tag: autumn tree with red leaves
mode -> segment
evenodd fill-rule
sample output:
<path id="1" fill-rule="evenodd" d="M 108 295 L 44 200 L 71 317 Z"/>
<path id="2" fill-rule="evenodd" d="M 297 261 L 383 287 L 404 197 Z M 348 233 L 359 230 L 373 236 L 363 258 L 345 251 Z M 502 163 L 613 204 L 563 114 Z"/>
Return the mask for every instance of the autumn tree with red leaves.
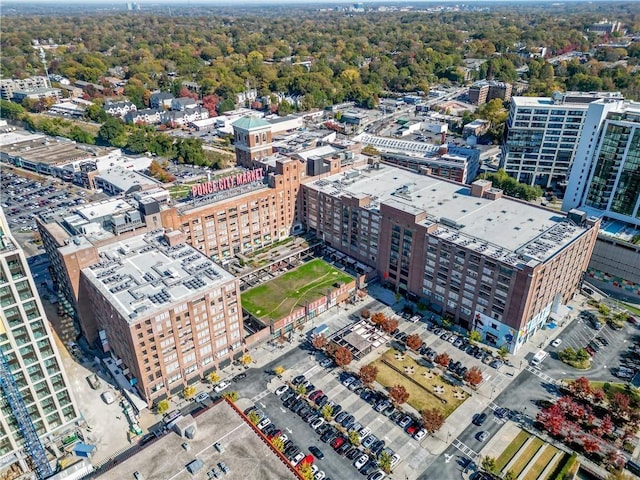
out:
<path id="1" fill-rule="evenodd" d="M 409 394 L 404 386 L 400 385 L 395 385 L 389 389 L 389 396 L 392 401 L 395 405 L 400 405 L 406 402 L 409 398 Z"/>
<path id="2" fill-rule="evenodd" d="M 375 381 L 378 374 L 378 370 L 376 366 L 372 365 L 366 365 L 361 368 L 359 372 L 360 378 L 365 385 L 371 385 Z"/>
<path id="3" fill-rule="evenodd" d="M 423 345 L 423 341 L 422 340 L 418 334 L 412 334 L 407 337 L 406 341 L 406 345 L 413 350 L 416 351 Z"/>
<path id="4" fill-rule="evenodd" d="M 374 325 L 381 326 L 386 319 L 387 317 L 381 312 L 377 312 L 372 315 L 371 316 L 371 321 Z"/>
<path id="5" fill-rule="evenodd" d="M 446 418 L 443 413 L 439 410 L 434 408 L 435 409 L 427 409 L 422 411 L 421 416 L 421 423 L 425 430 L 431 434 L 435 433 L 437 431 L 442 427 L 445 422 Z"/>
<path id="6" fill-rule="evenodd" d="M 318 350 L 322 350 L 326 348 L 328 343 L 328 342 L 326 338 L 323 334 L 318 334 L 320 335 L 315 335 L 312 340 L 312 344 L 314 348 Z"/>
<path id="7" fill-rule="evenodd" d="M 219 99 L 214 95 L 208 95 L 202 98 L 203 107 L 209 112 L 209 117 L 213 117 L 217 116 L 217 106 Z"/>
<path id="8" fill-rule="evenodd" d="M 585 377 L 580 377 L 575 380 L 569 384 L 568 389 L 575 397 L 582 399 L 586 399 L 590 397 L 592 393 L 591 386 L 589 380 Z"/>
<path id="9" fill-rule="evenodd" d="M 186 87 L 183 86 L 180 90 L 179 93 L 179 98 L 183 98 L 187 97 L 191 98 L 195 100 L 198 100 L 198 94 L 194 92 L 193 92 Z"/>
<path id="10" fill-rule="evenodd" d="M 350 350 L 342 346 L 338 346 L 335 350 L 334 355 L 333 353 L 334 360 L 337 366 L 342 367 L 349 365 L 353 361 L 353 356 Z"/>
<path id="11" fill-rule="evenodd" d="M 450 359 L 449 355 L 445 352 L 438 354 L 435 358 L 435 362 L 439 365 L 446 368 L 449 365 Z"/>
<path id="12" fill-rule="evenodd" d="M 466 371 L 464 378 L 467 383 L 472 386 L 475 387 L 481 384 L 483 380 L 483 376 L 482 372 L 479 367 L 474 366 Z"/>
<path id="13" fill-rule="evenodd" d="M 384 332 L 389 333 L 391 333 L 397 329 L 399 323 L 398 320 L 387 318 L 382 324 L 381 326 Z"/>

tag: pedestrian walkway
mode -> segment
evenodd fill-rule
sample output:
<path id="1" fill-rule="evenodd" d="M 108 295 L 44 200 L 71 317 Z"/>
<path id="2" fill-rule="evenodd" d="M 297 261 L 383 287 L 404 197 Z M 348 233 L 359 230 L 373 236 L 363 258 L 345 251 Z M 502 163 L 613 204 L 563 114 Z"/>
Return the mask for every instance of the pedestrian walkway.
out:
<path id="1" fill-rule="evenodd" d="M 480 455 L 465 444 L 457 439 L 455 439 L 452 443 L 452 445 L 473 461 L 475 461 Z"/>
<path id="2" fill-rule="evenodd" d="M 526 370 L 542 379 L 543 380 L 548 383 L 554 384 L 558 384 L 561 382 L 531 366 L 527 365 L 525 369 Z"/>

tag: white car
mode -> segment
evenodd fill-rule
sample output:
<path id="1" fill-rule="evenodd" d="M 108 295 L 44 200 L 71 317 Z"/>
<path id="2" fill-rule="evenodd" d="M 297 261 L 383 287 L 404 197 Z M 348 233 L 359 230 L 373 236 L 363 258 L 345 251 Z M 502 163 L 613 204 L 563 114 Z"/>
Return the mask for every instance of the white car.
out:
<path id="1" fill-rule="evenodd" d="M 293 459 L 292 458 L 290 462 L 293 466 L 297 466 L 302 460 L 305 456 L 305 454 L 301 452 L 299 452 Z"/>
<path id="2" fill-rule="evenodd" d="M 263 429 L 271 423 L 270 419 L 268 417 L 264 417 L 257 425 L 257 428 L 261 430 Z"/>
<path id="3" fill-rule="evenodd" d="M 322 418 L 318 418 L 310 424 L 311 428 L 315 430 L 316 430 L 326 421 Z"/>
<path id="4" fill-rule="evenodd" d="M 550 344 L 554 347 L 558 347 L 562 342 L 563 341 L 559 338 L 557 338 Z"/>
<path id="5" fill-rule="evenodd" d="M 366 437 L 371 433 L 371 429 L 367 427 L 363 427 L 359 432 L 360 440 L 362 440 Z"/>
<path id="6" fill-rule="evenodd" d="M 392 468 L 396 466 L 400 461 L 400 457 L 396 452 L 391 458 L 391 466 Z"/>
<path id="7" fill-rule="evenodd" d="M 225 381 L 220 381 L 214 388 L 214 392 L 219 393 L 226 389 L 230 384 L 229 382 Z"/>
<path id="8" fill-rule="evenodd" d="M 419 429 L 413 436 L 413 438 L 418 441 L 420 441 L 426 437 L 427 433 L 428 432 L 424 429 Z"/>
<path id="9" fill-rule="evenodd" d="M 194 399 L 197 402 L 203 402 L 208 399 L 209 399 L 209 394 L 206 392 L 202 392 L 198 394 L 197 394 Z"/>
<path id="10" fill-rule="evenodd" d="M 354 465 L 356 469 L 360 470 L 369 460 L 369 456 L 365 454 L 364 454 L 358 458 L 354 461 Z"/>
<path id="11" fill-rule="evenodd" d="M 320 470 L 314 476 L 314 480 L 323 480 L 326 476 L 325 472 Z"/>
<path id="12" fill-rule="evenodd" d="M 310 466 L 311 472 L 315 477 L 315 474 L 319 471 L 319 467 L 317 465 L 313 464 Z"/>
<path id="13" fill-rule="evenodd" d="M 274 392 L 276 396 L 280 396 L 285 393 L 288 389 L 289 388 L 287 385 L 283 385 L 279 387 Z"/>

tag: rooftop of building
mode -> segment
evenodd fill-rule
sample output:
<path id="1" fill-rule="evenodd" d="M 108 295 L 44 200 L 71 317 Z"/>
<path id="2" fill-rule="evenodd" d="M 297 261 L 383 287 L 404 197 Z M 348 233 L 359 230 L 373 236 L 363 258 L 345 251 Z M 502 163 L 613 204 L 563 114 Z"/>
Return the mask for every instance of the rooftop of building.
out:
<path id="1" fill-rule="evenodd" d="M 233 126 L 244 130 L 251 130 L 259 128 L 266 128 L 271 126 L 271 123 L 264 119 L 253 116 L 245 116 L 233 122 Z"/>
<path id="2" fill-rule="evenodd" d="M 98 248 L 101 262 L 81 270 L 87 279 L 101 292 L 123 317 L 132 321 L 141 316 L 147 316 L 161 310 L 166 310 L 169 306 L 203 294 L 211 289 L 231 281 L 234 277 L 194 248 L 184 243 L 171 246 L 164 236 L 181 235 L 180 232 L 166 232 L 162 229 L 157 229 L 150 232 L 120 241 Z"/>
<path id="3" fill-rule="evenodd" d="M 461 156 L 465 157 L 479 153 L 477 149 L 452 145 L 437 145 L 425 142 L 377 136 L 366 134 L 362 134 L 354 138 L 354 140 L 370 145 L 381 151 L 411 154 L 420 154 L 424 156 L 429 156 L 436 155 L 443 151 L 446 146 L 446 152 L 452 155 Z"/>
<path id="4" fill-rule="evenodd" d="M 119 166 L 114 166 L 100 171 L 96 178 L 100 178 L 109 183 L 126 192 L 135 187 L 150 187 L 159 185 L 158 181 L 151 178 L 136 171 Z"/>
<path id="5" fill-rule="evenodd" d="M 421 224 L 428 225 L 437 224 L 438 228 L 433 235 L 514 265 L 531 262 L 535 264 L 546 260 L 583 233 L 586 228 L 570 224 L 563 214 L 505 197 L 493 200 L 471 196 L 470 187 L 437 177 L 422 175 L 391 166 L 381 164 L 380 168 L 371 167 L 356 169 L 307 184 L 306 186 L 333 196 L 371 197 L 370 210 L 379 211 L 381 202 L 412 214 L 426 212 L 427 217 Z"/>
<path id="6" fill-rule="evenodd" d="M 624 100 L 620 92 L 572 92 L 554 92 L 551 97 L 539 97 L 513 96 L 512 101 L 515 105 L 523 107 L 531 106 L 533 107 L 538 106 L 563 105 L 569 108 L 584 109 L 588 108 L 588 104 L 599 99 Z"/>
<path id="7" fill-rule="evenodd" d="M 19 157 L 26 161 L 54 165 L 62 165 L 73 161 L 98 155 L 105 155 L 113 149 L 99 148 L 101 147 L 80 145 L 70 140 L 47 136 L 39 134 L 17 135 L 14 133 L 8 137 L 0 136 L 0 152 L 11 157 Z"/>
<path id="8" fill-rule="evenodd" d="M 133 479 L 134 472 L 138 472 L 143 480 L 204 480 L 212 478 L 206 474 L 222 460 L 231 471 L 223 477 L 228 480 L 269 480 L 273 479 L 286 480 L 297 478 L 276 454 L 271 451 L 252 429 L 230 405 L 223 401 L 214 405 L 196 417 L 196 433 L 194 439 L 189 440 L 172 431 L 157 440 L 146 445 L 138 453 L 119 463 L 99 476 L 100 480 L 114 480 Z M 188 471 L 186 466 L 198 458 L 203 464 L 202 468 L 193 474 Z M 224 449 L 223 455 L 216 450 L 213 443 L 219 443 Z"/>

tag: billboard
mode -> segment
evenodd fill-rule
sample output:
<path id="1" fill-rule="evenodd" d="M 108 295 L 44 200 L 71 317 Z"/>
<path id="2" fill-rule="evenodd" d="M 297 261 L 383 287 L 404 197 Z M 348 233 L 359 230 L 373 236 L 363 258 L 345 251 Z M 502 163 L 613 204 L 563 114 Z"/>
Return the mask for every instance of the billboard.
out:
<path id="1" fill-rule="evenodd" d="M 222 191 L 232 189 L 239 186 L 261 181 L 262 182 L 265 174 L 261 168 L 256 169 L 250 170 L 237 174 L 198 184 L 194 184 L 191 188 L 191 194 L 192 198 L 200 197 Z"/>

